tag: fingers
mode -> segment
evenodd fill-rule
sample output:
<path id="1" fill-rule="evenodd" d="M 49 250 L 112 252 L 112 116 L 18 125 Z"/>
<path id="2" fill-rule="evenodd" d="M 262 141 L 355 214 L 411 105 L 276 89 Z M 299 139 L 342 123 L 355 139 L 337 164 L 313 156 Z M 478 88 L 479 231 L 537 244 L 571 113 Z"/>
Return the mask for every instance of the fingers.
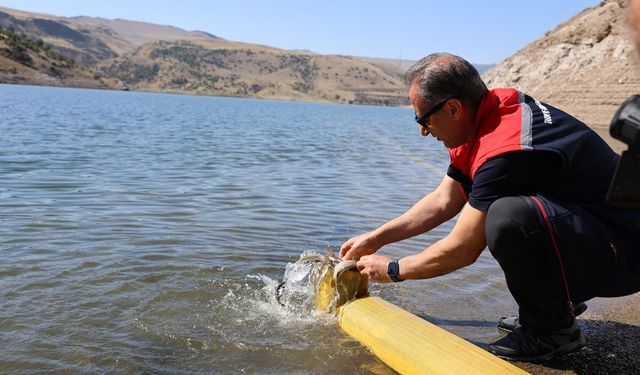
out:
<path id="1" fill-rule="evenodd" d="M 361 256 L 370 254 L 375 252 L 378 248 L 372 248 L 367 242 L 367 233 L 359 236 L 353 237 L 346 241 L 341 247 L 339 253 L 339 258 L 343 260 L 349 260 L 353 259 L 358 260 Z"/>
<path id="2" fill-rule="evenodd" d="M 352 238 L 348 240 L 341 246 L 339 254 L 339 258 L 343 260 L 349 260 L 354 259 L 355 252 L 353 248 L 353 245 L 355 241 L 355 238 Z"/>
<path id="3" fill-rule="evenodd" d="M 353 252 L 349 249 L 351 248 L 346 248 L 343 250 L 342 248 L 340 252 L 339 258 L 343 260 L 349 260 L 353 258 Z"/>
<path id="4" fill-rule="evenodd" d="M 352 259 L 358 261 L 360 258 L 361 260 L 360 252 L 357 250 L 359 249 L 350 248 L 341 259 L 344 260 L 350 260 Z"/>
<path id="5" fill-rule="evenodd" d="M 339 258 L 347 260 L 351 258 L 345 258 L 345 256 L 348 252 L 351 247 L 351 243 L 348 241 L 341 246 L 339 253 Z"/>
<path id="6" fill-rule="evenodd" d="M 383 283 L 392 282 L 387 273 L 387 267 L 390 260 L 389 258 L 383 256 L 371 255 L 364 255 L 356 262 L 356 266 L 360 273 L 368 277 L 372 281 L 381 282 Z"/>
<path id="7" fill-rule="evenodd" d="M 376 260 L 379 256 L 373 255 L 364 255 L 356 259 L 356 266 L 360 271 L 368 266 L 374 265 Z"/>

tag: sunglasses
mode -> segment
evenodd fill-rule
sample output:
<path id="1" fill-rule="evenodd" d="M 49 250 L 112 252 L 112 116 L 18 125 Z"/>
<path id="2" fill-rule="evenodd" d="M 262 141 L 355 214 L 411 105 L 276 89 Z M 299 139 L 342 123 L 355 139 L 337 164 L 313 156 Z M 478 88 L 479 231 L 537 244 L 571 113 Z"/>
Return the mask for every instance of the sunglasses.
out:
<path id="1" fill-rule="evenodd" d="M 428 127 L 429 117 L 436 113 L 437 112 L 445 105 L 448 100 L 455 98 L 456 97 L 448 97 L 448 98 L 442 101 L 436 105 L 429 111 L 420 117 L 418 117 L 416 113 L 415 117 L 415 121 L 420 125 L 424 127 Z"/>

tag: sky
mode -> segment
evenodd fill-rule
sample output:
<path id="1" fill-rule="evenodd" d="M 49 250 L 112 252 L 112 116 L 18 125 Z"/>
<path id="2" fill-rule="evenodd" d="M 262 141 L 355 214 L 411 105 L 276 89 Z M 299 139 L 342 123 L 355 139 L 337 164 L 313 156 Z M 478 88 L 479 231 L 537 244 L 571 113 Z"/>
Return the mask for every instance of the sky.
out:
<path id="1" fill-rule="evenodd" d="M 112 0 L 108 1 L 50 0 L 0 0 L 0 6 L 67 17 L 80 15 L 107 18 L 119 18 L 174 26 L 188 30 L 201 30 L 229 40 L 261 44 L 286 49 L 304 49 L 323 54 L 334 54 L 414 60 L 434 52 L 449 52 L 463 57 L 475 64 L 490 64 L 500 62 L 553 28 L 584 9 L 598 4 L 599 0 L 488 0 L 484 1 L 470 0 L 397 0 L 393 1 L 335 0 L 310 1 L 298 0 L 178 0 Z"/>

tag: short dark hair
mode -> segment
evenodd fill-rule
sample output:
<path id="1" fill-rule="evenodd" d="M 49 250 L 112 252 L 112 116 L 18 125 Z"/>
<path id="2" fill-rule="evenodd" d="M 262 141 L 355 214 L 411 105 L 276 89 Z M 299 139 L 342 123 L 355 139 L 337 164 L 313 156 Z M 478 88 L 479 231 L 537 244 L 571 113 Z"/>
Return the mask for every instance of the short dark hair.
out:
<path id="1" fill-rule="evenodd" d="M 445 53 L 434 53 L 423 58 L 416 63 L 406 72 L 405 79 L 406 84 L 410 87 L 414 84 L 418 85 L 419 95 L 426 104 L 432 104 L 444 100 L 449 97 L 455 97 L 474 108 L 478 107 L 483 96 L 488 90 L 474 66 L 461 57 Z"/>

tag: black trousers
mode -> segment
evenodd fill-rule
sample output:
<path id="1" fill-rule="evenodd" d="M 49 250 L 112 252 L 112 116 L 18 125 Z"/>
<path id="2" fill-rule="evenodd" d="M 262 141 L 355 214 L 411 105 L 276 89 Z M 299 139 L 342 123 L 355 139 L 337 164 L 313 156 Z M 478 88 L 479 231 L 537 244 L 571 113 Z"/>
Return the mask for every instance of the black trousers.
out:
<path id="1" fill-rule="evenodd" d="M 486 235 L 488 247 L 504 272 L 509 290 L 519 306 L 520 323 L 542 334 L 546 334 L 569 325 L 573 319 L 573 305 L 595 297 L 611 297 L 631 294 L 640 290 L 640 237 L 637 233 L 597 218 L 583 207 L 542 196 L 515 196 L 497 199 L 489 208 L 486 223 Z"/>

